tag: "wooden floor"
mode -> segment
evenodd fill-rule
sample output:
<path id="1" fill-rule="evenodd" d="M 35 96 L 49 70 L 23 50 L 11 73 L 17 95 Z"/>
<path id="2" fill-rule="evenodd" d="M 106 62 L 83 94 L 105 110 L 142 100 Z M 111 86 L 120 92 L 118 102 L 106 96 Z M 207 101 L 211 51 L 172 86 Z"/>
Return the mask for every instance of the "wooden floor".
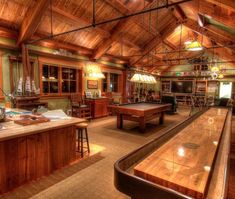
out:
<path id="1" fill-rule="evenodd" d="M 228 199 L 235 199 L 235 138 L 234 140 L 235 136 L 235 116 L 233 116 L 232 127 L 232 139 L 231 152 L 230 167 L 230 171 L 229 186 L 229 190 Z"/>

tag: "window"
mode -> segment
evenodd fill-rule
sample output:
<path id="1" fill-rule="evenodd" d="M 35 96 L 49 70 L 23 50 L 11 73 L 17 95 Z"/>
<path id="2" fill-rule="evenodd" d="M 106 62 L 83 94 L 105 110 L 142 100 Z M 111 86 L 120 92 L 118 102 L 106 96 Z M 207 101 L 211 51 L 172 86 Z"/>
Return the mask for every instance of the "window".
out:
<path id="1" fill-rule="evenodd" d="M 59 68 L 56 66 L 47 65 L 43 65 L 43 74 L 42 78 L 43 84 L 43 93 L 58 93 L 59 91 L 59 84 L 58 80 L 59 72 Z"/>
<path id="2" fill-rule="evenodd" d="M 110 91 L 113 92 L 118 92 L 118 74 L 110 73 Z"/>
<path id="3" fill-rule="evenodd" d="M 102 90 L 103 92 L 107 92 L 108 84 L 108 80 L 107 82 L 108 78 L 108 74 L 107 73 L 103 73 L 105 77 L 106 78 L 102 79 Z"/>
<path id="4" fill-rule="evenodd" d="M 75 93 L 77 90 L 78 81 L 77 74 L 77 70 L 75 69 L 70 68 L 62 66 L 57 66 L 53 65 L 43 64 L 42 67 L 42 90 L 43 94 L 52 94 L 71 93 Z"/>
<path id="5" fill-rule="evenodd" d="M 76 69 L 62 68 L 62 92 L 66 93 L 75 92 L 76 92 Z"/>

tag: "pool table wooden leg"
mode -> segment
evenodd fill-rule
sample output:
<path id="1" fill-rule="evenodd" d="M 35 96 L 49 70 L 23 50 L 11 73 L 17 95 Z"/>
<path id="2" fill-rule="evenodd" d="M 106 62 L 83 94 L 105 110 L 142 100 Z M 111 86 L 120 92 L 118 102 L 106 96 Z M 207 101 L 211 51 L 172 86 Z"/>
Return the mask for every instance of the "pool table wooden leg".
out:
<path id="1" fill-rule="evenodd" d="M 144 117 L 141 117 L 139 121 L 139 125 L 141 133 L 142 132 L 144 132 L 146 128 L 146 121 Z"/>
<path id="2" fill-rule="evenodd" d="M 117 128 L 121 129 L 122 127 L 123 129 L 123 118 L 122 114 L 117 114 Z"/>
<path id="3" fill-rule="evenodd" d="M 164 122 L 164 112 L 161 112 L 159 119 L 159 124 L 163 124 Z"/>

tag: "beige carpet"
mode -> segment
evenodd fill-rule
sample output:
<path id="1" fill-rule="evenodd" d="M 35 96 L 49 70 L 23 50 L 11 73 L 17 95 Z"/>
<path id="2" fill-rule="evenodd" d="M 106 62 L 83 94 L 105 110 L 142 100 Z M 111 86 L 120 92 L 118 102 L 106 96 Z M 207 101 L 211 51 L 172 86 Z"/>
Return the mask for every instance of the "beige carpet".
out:
<path id="1" fill-rule="evenodd" d="M 118 159 L 150 140 L 158 136 L 166 129 L 188 116 L 190 110 L 186 109 L 181 109 L 178 114 L 170 115 L 166 115 L 164 124 L 159 126 L 155 120 L 146 126 L 148 129 L 145 134 L 138 132 L 137 123 L 124 121 L 124 129 L 120 130 L 116 128 L 116 117 L 111 117 L 99 119 L 91 122 L 88 129 L 89 133 L 90 143 L 103 147 L 104 150 L 98 154 L 55 172 L 51 176 L 44 177 L 39 180 L 26 184 L 15 190 L 0 197 L 6 199 L 11 198 L 18 199 L 31 198 L 38 199 L 36 198 L 57 199 L 68 199 L 72 198 L 85 199 L 122 199 L 129 198 L 116 190 L 113 184 L 113 165 Z"/>

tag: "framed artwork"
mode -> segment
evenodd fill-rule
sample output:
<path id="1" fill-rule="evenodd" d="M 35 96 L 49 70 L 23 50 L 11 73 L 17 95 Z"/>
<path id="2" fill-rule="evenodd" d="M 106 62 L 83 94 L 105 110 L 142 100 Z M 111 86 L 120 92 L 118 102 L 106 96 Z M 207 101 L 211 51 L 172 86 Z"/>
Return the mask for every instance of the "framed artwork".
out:
<path id="1" fill-rule="evenodd" d="M 98 80 L 87 80 L 87 88 L 90 89 L 98 89 Z"/>

